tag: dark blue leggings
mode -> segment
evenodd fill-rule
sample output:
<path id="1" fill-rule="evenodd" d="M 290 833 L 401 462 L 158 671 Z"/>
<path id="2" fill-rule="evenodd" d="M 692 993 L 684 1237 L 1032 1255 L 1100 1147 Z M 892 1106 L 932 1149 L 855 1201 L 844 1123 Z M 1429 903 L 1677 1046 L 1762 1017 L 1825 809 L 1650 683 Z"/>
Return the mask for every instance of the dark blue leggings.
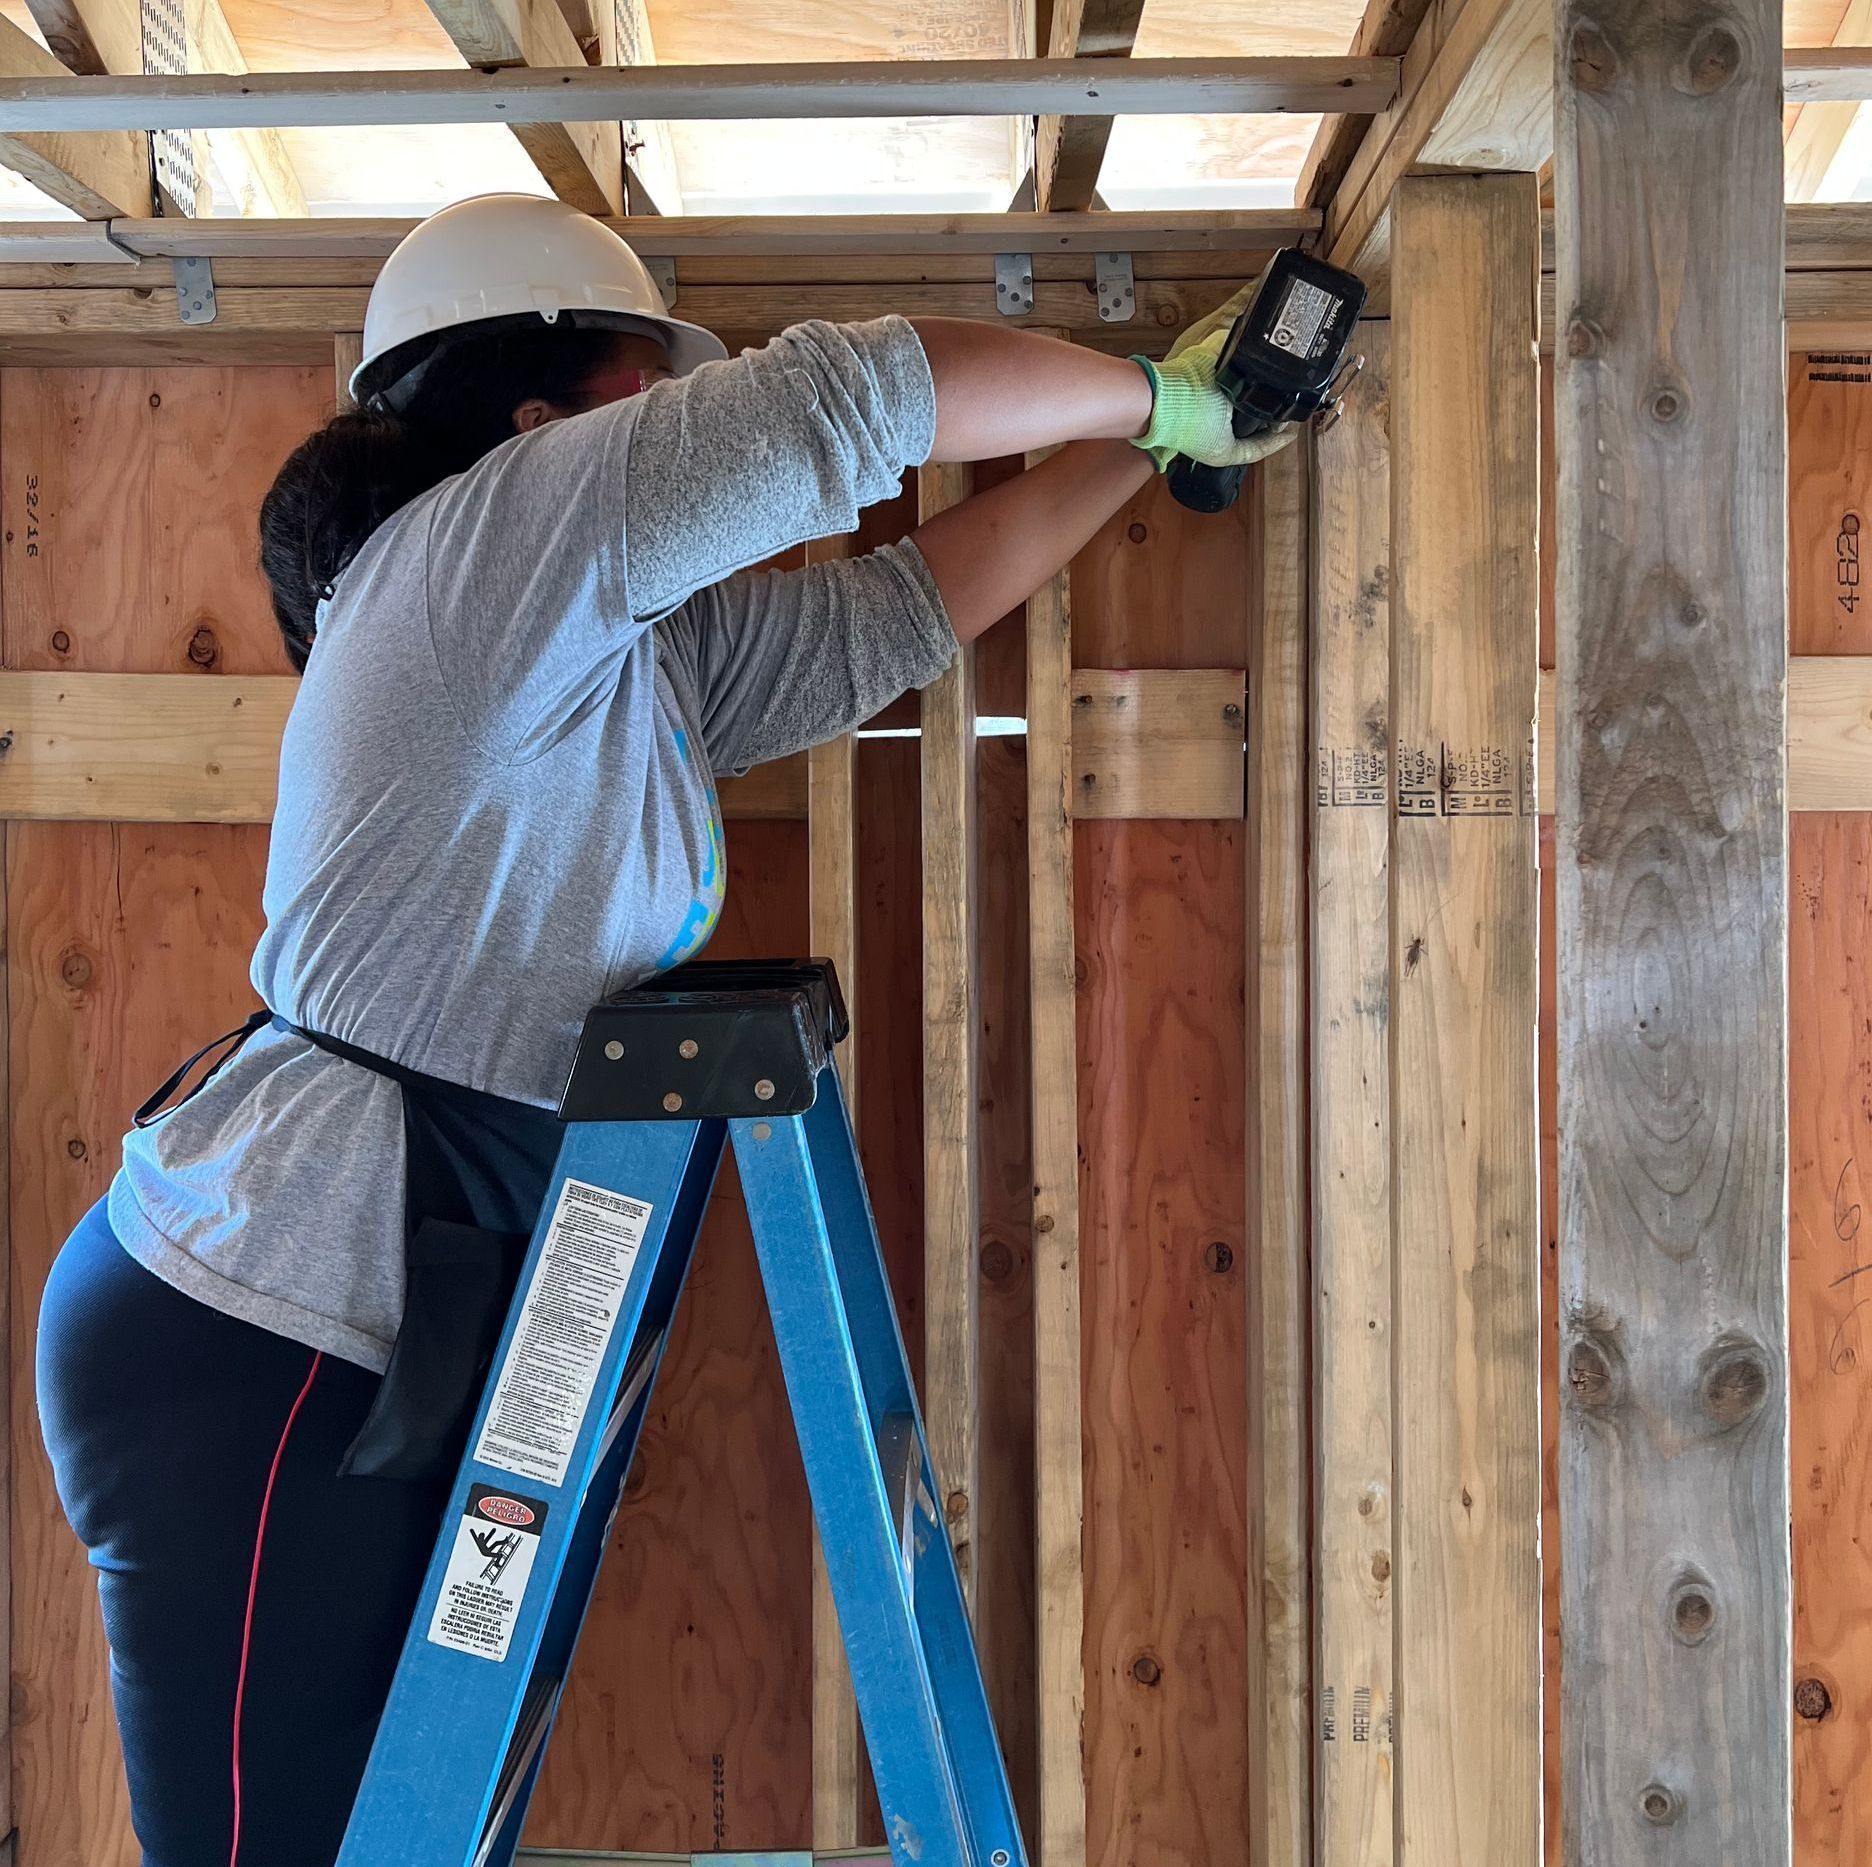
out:
<path id="1" fill-rule="evenodd" d="M 332 1867 L 446 1502 L 447 1487 L 335 1475 L 379 1385 L 375 1374 L 208 1309 L 138 1266 L 118 1244 L 101 1205 L 86 1216 L 58 1256 L 44 1294 L 36 1375 L 42 1426 L 65 1512 L 97 1568 L 114 1695 L 143 1867 Z"/>

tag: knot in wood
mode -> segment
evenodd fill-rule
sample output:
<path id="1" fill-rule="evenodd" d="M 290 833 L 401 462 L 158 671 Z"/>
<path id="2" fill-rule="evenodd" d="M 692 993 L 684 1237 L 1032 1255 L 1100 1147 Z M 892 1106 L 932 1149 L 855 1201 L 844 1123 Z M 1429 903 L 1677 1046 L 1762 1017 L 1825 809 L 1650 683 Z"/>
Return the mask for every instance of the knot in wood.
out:
<path id="1" fill-rule="evenodd" d="M 61 629 L 54 632 L 51 639 L 51 645 L 54 651 L 62 655 L 68 653 L 71 647 L 71 642 L 69 634 Z"/>
<path id="2" fill-rule="evenodd" d="M 1576 24 L 1570 37 L 1568 53 L 1570 74 L 1576 87 L 1586 92 L 1601 93 L 1611 88 L 1618 74 L 1618 59 L 1610 44 L 1595 25 L 1583 21 Z"/>
<path id="3" fill-rule="evenodd" d="M 1205 1247 L 1203 1258 L 1206 1269 L 1215 1274 L 1222 1274 L 1231 1269 L 1234 1261 L 1234 1254 L 1231 1247 L 1224 1241 L 1213 1241 Z"/>
<path id="4" fill-rule="evenodd" d="M 1613 1402 L 1615 1383 L 1611 1360 L 1601 1344 L 1591 1339 L 1579 1339 L 1572 1345 L 1567 1362 L 1568 1389 L 1575 1404 L 1590 1411 L 1605 1412 Z"/>
<path id="5" fill-rule="evenodd" d="M 1130 1672 L 1136 1682 L 1148 1688 L 1154 1688 L 1160 1683 L 1162 1676 L 1161 1664 L 1154 1655 L 1147 1652 L 1138 1655 L 1131 1664 Z"/>
<path id="6" fill-rule="evenodd" d="M 1388 1582 L 1392 1569 L 1391 1559 L 1386 1551 L 1374 1552 L 1371 1563 L 1371 1573 L 1375 1582 L 1382 1584 Z"/>
<path id="7" fill-rule="evenodd" d="M 1673 385 L 1663 385 L 1653 391 L 1649 403 L 1649 411 L 1653 419 L 1661 424 L 1675 422 L 1683 411 L 1687 398 L 1679 388 Z"/>
<path id="8" fill-rule="evenodd" d="M 1013 1268 L 1013 1254 L 1006 1243 L 998 1239 L 992 1239 L 983 1247 L 980 1259 L 982 1275 L 991 1283 L 1002 1283 L 1009 1277 Z"/>
<path id="9" fill-rule="evenodd" d="M 967 1492 L 959 1488 L 950 1492 L 945 1499 L 945 1517 L 947 1522 L 951 1524 L 961 1523 L 969 1514 L 969 1501 Z"/>
<path id="10" fill-rule="evenodd" d="M 218 641 L 213 631 L 206 627 L 198 627 L 191 637 L 187 651 L 189 661 L 198 667 L 207 668 L 214 666 L 219 656 Z"/>
<path id="11" fill-rule="evenodd" d="M 1661 1784 L 1653 1782 L 1640 1791 L 1639 1804 L 1641 1812 L 1646 1820 L 1656 1826 L 1667 1826 L 1676 1822 L 1683 1813 L 1683 1799 L 1679 1793 Z"/>
<path id="12" fill-rule="evenodd" d="M 65 985 L 72 990 L 80 990 L 90 983 L 94 971 L 92 959 L 80 949 L 70 948 L 60 958 L 60 976 Z"/>
<path id="13" fill-rule="evenodd" d="M 1566 339 L 1567 354 L 1572 359 L 1585 360 L 1602 354 L 1605 347 L 1605 333 L 1600 325 L 1582 313 L 1576 312 L 1568 323 Z"/>
<path id="14" fill-rule="evenodd" d="M 1816 1722 L 1825 1718 L 1832 1709 L 1832 1700 L 1827 1686 L 1820 1679 L 1809 1676 L 1796 1681 L 1794 1692 L 1794 1708 L 1797 1715 L 1804 1720 Z"/>
<path id="15" fill-rule="evenodd" d="M 1707 96 L 1723 90 L 1734 80 L 1742 66 L 1742 46 L 1734 31 L 1725 24 L 1707 25 L 1692 41 L 1676 83 L 1680 89 L 1693 96 Z"/>
<path id="16" fill-rule="evenodd" d="M 1710 1586 L 1701 1575 L 1684 1575 L 1672 1587 L 1668 1600 L 1668 1620 L 1671 1633 L 1680 1644 L 1693 1647 L 1699 1645 L 1707 1638 L 1715 1623 L 1716 1609 Z"/>
<path id="17" fill-rule="evenodd" d="M 1769 1368 L 1767 1359 L 1757 1345 L 1743 1340 L 1730 1339 L 1717 1342 L 1706 1354 L 1698 1387 L 1702 1405 L 1718 1426 L 1727 1429 L 1742 1424 L 1755 1415 L 1765 1402 L 1769 1389 Z"/>

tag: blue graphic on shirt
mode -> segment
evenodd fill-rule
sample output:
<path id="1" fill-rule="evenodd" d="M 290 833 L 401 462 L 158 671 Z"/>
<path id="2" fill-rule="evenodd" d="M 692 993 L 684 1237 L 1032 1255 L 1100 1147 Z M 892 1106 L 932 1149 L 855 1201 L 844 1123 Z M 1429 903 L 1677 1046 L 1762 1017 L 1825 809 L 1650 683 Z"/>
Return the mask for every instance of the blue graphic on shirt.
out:
<path id="1" fill-rule="evenodd" d="M 725 853 L 719 803 L 710 787 L 709 846 L 697 891 L 674 937 L 656 963 L 655 971 L 667 971 L 693 957 L 705 944 L 717 923 L 725 893 Z M 685 764 L 691 763 L 686 731 L 678 728 L 674 734 L 676 747 Z"/>

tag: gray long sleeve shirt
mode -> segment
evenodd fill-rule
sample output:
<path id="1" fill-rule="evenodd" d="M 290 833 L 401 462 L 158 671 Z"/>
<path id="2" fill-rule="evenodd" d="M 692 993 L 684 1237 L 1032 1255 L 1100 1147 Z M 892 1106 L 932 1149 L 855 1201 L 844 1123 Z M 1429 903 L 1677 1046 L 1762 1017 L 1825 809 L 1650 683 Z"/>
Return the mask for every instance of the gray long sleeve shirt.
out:
<path id="1" fill-rule="evenodd" d="M 809 538 L 846 531 L 930 452 L 936 407 L 928 364 L 912 327 L 893 317 L 860 326 L 801 325 L 759 350 L 511 441 L 385 522 L 339 581 L 287 726 L 253 982 L 264 1001 L 289 1019 L 424 1072 L 543 1107 L 557 1102 L 584 1013 L 595 1000 L 695 955 L 719 918 L 725 874 L 714 776 L 848 731 L 904 689 L 933 680 L 956 650 L 938 591 L 913 544 L 787 573 L 733 574 Z M 115 1232 L 139 1263 L 210 1307 L 376 1370 L 385 1366 L 403 1301 L 403 1134 L 398 1086 L 293 1035 L 265 1030 L 173 1116 L 128 1138 L 108 1206 Z"/>

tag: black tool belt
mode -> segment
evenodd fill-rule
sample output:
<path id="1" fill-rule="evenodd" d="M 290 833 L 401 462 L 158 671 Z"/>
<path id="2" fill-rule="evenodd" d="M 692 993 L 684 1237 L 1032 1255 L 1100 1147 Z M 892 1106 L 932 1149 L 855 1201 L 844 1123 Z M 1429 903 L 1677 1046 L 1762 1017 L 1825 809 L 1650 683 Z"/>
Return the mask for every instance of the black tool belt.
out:
<path id="1" fill-rule="evenodd" d="M 145 1128 L 190 1100 L 264 1026 L 291 1032 L 326 1052 L 396 1082 L 401 1089 L 406 1149 L 404 1305 L 402 1319 L 377 1397 L 340 1468 L 344 1475 L 445 1482 L 455 1473 L 557 1155 L 562 1128 L 556 1112 L 452 1083 L 295 1024 L 262 1007 L 240 1027 L 195 1052 L 136 1112 L 135 1125 Z M 179 1100 L 170 1101 L 193 1070 L 214 1052 L 213 1062 Z"/>

